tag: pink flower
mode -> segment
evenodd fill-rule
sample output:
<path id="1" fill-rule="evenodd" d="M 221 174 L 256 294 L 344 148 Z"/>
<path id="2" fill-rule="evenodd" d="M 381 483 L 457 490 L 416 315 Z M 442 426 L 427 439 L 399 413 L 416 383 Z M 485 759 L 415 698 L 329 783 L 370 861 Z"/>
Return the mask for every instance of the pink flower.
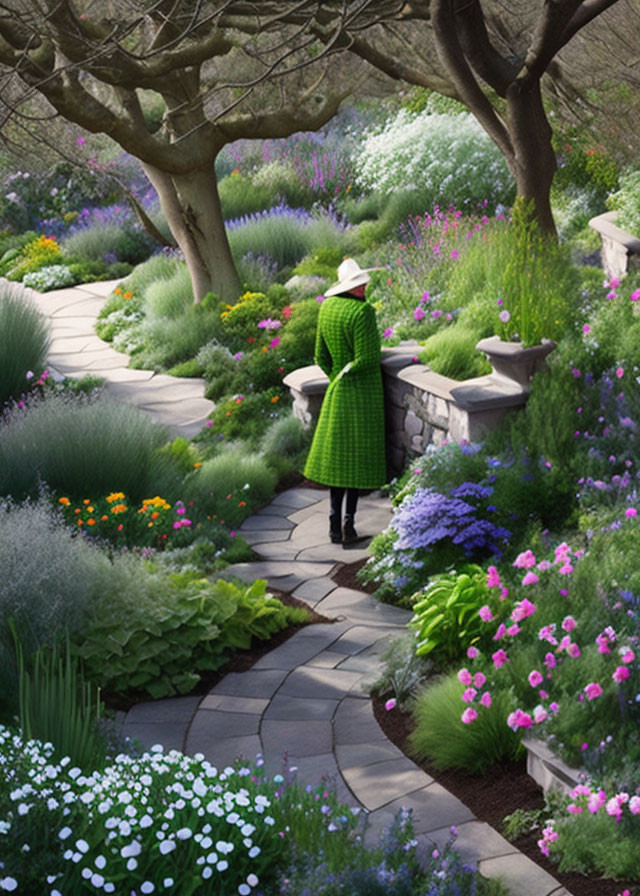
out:
<path id="1" fill-rule="evenodd" d="M 531 715 L 519 709 L 517 709 L 507 717 L 507 725 L 514 730 L 516 730 L 521 727 L 527 728 L 532 727 L 533 723 Z"/>
<path id="2" fill-rule="evenodd" d="M 413 316 L 416 321 L 420 321 L 424 319 L 425 315 L 423 309 L 419 306 L 415 308 L 413 312 Z"/>
<path id="3" fill-rule="evenodd" d="M 559 711 L 559 704 L 554 701 L 549 704 L 549 711 L 555 714 Z"/>
<path id="4" fill-rule="evenodd" d="M 586 695 L 588 700 L 592 701 L 602 695 L 603 691 L 601 686 L 595 682 L 590 682 L 585 686 L 584 691 Z"/>
<path id="5" fill-rule="evenodd" d="M 505 632 L 506 636 L 511 637 L 515 637 L 519 634 L 521 630 L 520 626 L 516 623 L 506 628 Z"/>
<path id="6" fill-rule="evenodd" d="M 601 789 L 599 792 L 591 794 L 588 799 L 587 807 L 590 813 L 595 814 L 602 808 L 606 801 L 606 795 L 605 791 Z"/>
<path id="7" fill-rule="evenodd" d="M 636 815 L 640 815 L 640 796 L 635 795 L 630 798 L 628 805 L 629 810 L 631 814 Z"/>
<path id="8" fill-rule="evenodd" d="M 506 627 L 504 623 L 500 623 L 497 630 L 493 637 L 493 640 L 500 640 L 505 636 L 506 632 Z"/>
<path id="9" fill-rule="evenodd" d="M 577 815 L 582 813 L 582 808 L 574 803 L 569 803 L 566 808 L 568 813 L 573 815 Z"/>
<path id="10" fill-rule="evenodd" d="M 636 289 L 636 290 L 632 292 L 630 296 L 630 300 L 633 302 L 640 301 L 640 289 Z"/>
<path id="11" fill-rule="evenodd" d="M 534 572 L 528 571 L 525 575 L 522 580 L 522 585 L 526 586 L 538 583 L 539 578 Z"/>
<path id="12" fill-rule="evenodd" d="M 625 517 L 630 518 L 634 518 L 637 514 L 637 509 L 633 507 L 630 507 L 625 510 Z"/>
<path id="13" fill-rule="evenodd" d="M 476 688 L 481 688 L 485 684 L 486 680 L 486 676 L 481 672 L 476 672 L 473 678 L 473 683 Z"/>
<path id="14" fill-rule="evenodd" d="M 550 670 L 556 667 L 557 663 L 556 658 L 553 653 L 548 652 L 545 656 L 544 665 Z"/>
<path id="15" fill-rule="evenodd" d="M 491 706 L 492 702 L 492 698 L 490 692 L 486 691 L 480 696 L 480 703 L 483 707 L 487 708 Z"/>
<path id="16" fill-rule="evenodd" d="M 517 602 L 511 615 L 511 619 L 515 622 L 521 621 L 535 613 L 537 608 L 533 603 L 526 598 L 522 599 L 524 600 Z M 525 580 L 529 575 L 533 575 L 536 581 L 538 580 L 536 575 L 530 572 L 525 576 Z M 525 584 L 524 578 L 522 583 Z"/>
<path id="17" fill-rule="evenodd" d="M 487 573 L 487 587 L 501 587 L 501 580 L 497 568 L 494 566 L 489 566 Z"/>
<path id="18" fill-rule="evenodd" d="M 584 324 L 582 328 L 582 331 L 585 335 L 589 333 L 591 329 L 590 325 L 588 324 Z"/>
<path id="19" fill-rule="evenodd" d="M 466 703 L 470 703 L 474 700 L 477 693 L 476 689 L 472 687 L 468 687 L 470 688 L 466 688 L 461 697 L 462 701 Z"/>
<path id="20" fill-rule="evenodd" d="M 616 683 L 620 683 L 625 680 L 629 678 L 630 673 L 627 666 L 618 666 L 612 674 L 612 678 Z"/>
<path id="21" fill-rule="evenodd" d="M 282 322 L 270 318 L 266 318 L 257 323 L 257 327 L 263 329 L 268 330 L 272 330 L 280 328 Z"/>
<path id="22" fill-rule="evenodd" d="M 397 699 L 395 698 L 391 698 L 385 702 L 385 709 L 386 711 L 390 711 L 397 707 Z"/>
<path id="23" fill-rule="evenodd" d="M 553 645 L 557 645 L 557 640 L 554 635 L 556 627 L 555 624 L 551 624 L 542 627 L 539 631 L 538 636 L 538 640 L 545 640 L 549 643 Z"/>
<path id="24" fill-rule="evenodd" d="M 469 671 L 465 667 L 459 671 L 457 675 L 458 679 L 463 685 L 468 686 L 473 683 L 473 677 Z"/>
<path id="25" fill-rule="evenodd" d="M 548 716 L 548 712 L 539 704 L 533 711 L 533 720 L 535 724 L 540 724 L 547 720 Z"/>
<path id="26" fill-rule="evenodd" d="M 533 689 L 543 682 L 544 679 L 542 674 L 538 670 L 533 669 L 528 676 L 528 682 Z"/>
<path id="27" fill-rule="evenodd" d="M 616 369 L 615 373 L 617 378 L 622 378 L 624 374 L 624 368 L 620 366 Z"/>
<path id="28" fill-rule="evenodd" d="M 476 658 L 479 654 L 478 650 L 475 646 L 471 646 L 467 649 L 466 653 L 467 657 L 472 660 Z"/>
<path id="29" fill-rule="evenodd" d="M 232 356 L 234 360 L 241 360 L 243 356 L 244 353 L 242 352 L 237 352 Z"/>
<path id="30" fill-rule="evenodd" d="M 450 254 L 450 258 L 453 260 L 457 260 L 458 256 L 459 256 L 459 252 L 457 249 L 453 249 Z"/>
<path id="31" fill-rule="evenodd" d="M 509 593 L 509 589 L 505 587 L 503 587 L 499 596 L 501 600 L 505 600 L 508 597 Z"/>
<path id="32" fill-rule="evenodd" d="M 564 563 L 571 552 L 569 547 L 567 543 L 563 542 L 555 548 L 554 555 L 554 563 Z"/>
<path id="33" fill-rule="evenodd" d="M 509 311 L 505 309 L 505 310 L 500 311 L 499 315 L 498 315 L 500 320 L 502 323 L 506 323 L 510 321 L 511 317 Z"/>
<path id="34" fill-rule="evenodd" d="M 537 569 L 540 571 L 545 571 L 551 568 L 552 565 L 550 561 L 546 560 L 542 560 L 544 561 L 540 561 L 537 565 Z"/>
<path id="35" fill-rule="evenodd" d="M 467 707 L 464 711 L 461 716 L 461 721 L 465 724 L 470 724 L 476 720 L 478 716 L 477 710 L 471 707 Z"/>
<path id="36" fill-rule="evenodd" d="M 621 661 L 626 664 L 629 664 L 633 662 L 635 658 L 635 653 L 631 648 L 627 647 L 621 650 L 620 653 L 621 657 Z"/>
<path id="37" fill-rule="evenodd" d="M 572 616 L 568 615 L 563 619 L 562 626 L 563 630 L 567 632 L 571 632 L 577 625 L 576 620 Z"/>
<path id="38" fill-rule="evenodd" d="M 506 653 L 503 649 L 500 649 L 493 654 L 492 653 L 492 658 L 495 668 L 498 668 L 508 661 L 508 657 Z"/>
<path id="39" fill-rule="evenodd" d="M 84 145 L 86 141 L 85 140 L 83 137 L 78 137 L 76 141 L 77 145 L 81 147 L 82 146 Z"/>
<path id="40" fill-rule="evenodd" d="M 279 346 L 281 341 L 279 337 L 274 337 L 269 344 L 269 348 L 273 349 Z"/>
<path id="41" fill-rule="evenodd" d="M 559 568 L 558 572 L 563 575 L 569 575 L 574 571 L 574 567 L 567 561 Z"/>
<path id="42" fill-rule="evenodd" d="M 609 639 L 605 633 L 600 633 L 596 639 L 597 648 L 599 653 L 604 654 L 612 652 L 609 645 Z"/>
<path id="43" fill-rule="evenodd" d="M 577 658 L 581 656 L 581 651 L 578 645 L 574 641 L 568 645 L 567 650 L 568 655 L 573 658 Z"/>
<path id="44" fill-rule="evenodd" d="M 478 614 L 482 621 L 486 622 L 491 621 L 494 617 L 491 609 L 488 605 L 484 605 L 479 609 Z"/>
<path id="45" fill-rule="evenodd" d="M 316 300 L 318 303 L 322 303 L 325 299 L 325 296 L 321 295 L 317 295 L 319 296 L 316 296 Z M 389 285 L 391 285 L 390 283 Z"/>
<path id="46" fill-rule="evenodd" d="M 383 338 L 388 339 L 392 337 L 394 332 L 393 328 L 389 327 L 383 331 Z"/>
<path id="47" fill-rule="evenodd" d="M 428 290 L 425 290 L 420 300 L 421 303 L 426 303 L 430 301 L 430 295 Z"/>
<path id="48" fill-rule="evenodd" d="M 605 810 L 609 816 L 614 817 L 618 822 L 622 815 L 622 808 L 616 796 L 606 801 Z"/>
<path id="49" fill-rule="evenodd" d="M 518 555 L 512 565 L 517 568 L 533 568 L 536 564 L 536 560 L 535 556 L 531 550 L 524 551 Z"/>

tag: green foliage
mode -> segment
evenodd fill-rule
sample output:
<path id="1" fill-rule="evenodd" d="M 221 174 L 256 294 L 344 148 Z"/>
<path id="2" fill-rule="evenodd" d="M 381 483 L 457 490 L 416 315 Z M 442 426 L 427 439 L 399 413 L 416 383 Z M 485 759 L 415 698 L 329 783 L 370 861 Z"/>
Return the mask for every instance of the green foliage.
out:
<path id="1" fill-rule="evenodd" d="M 68 637 L 61 656 L 56 649 L 39 648 L 27 663 L 20 641 L 14 630 L 18 675 L 18 722 L 26 738 L 53 743 L 60 758 L 69 757 L 72 763 L 89 772 L 100 765 L 104 752 L 104 739 L 99 729 L 101 707 L 98 689 L 86 683 L 77 660 L 71 655 Z"/>
<path id="2" fill-rule="evenodd" d="M 227 440 L 243 439 L 258 447 L 266 428 L 282 415 L 286 413 L 290 407 L 289 396 L 281 389 L 271 388 L 264 392 L 231 396 L 217 406 L 211 417 L 213 423 L 205 435 L 206 439 L 219 441 L 221 437 Z"/>
<path id="3" fill-rule="evenodd" d="M 29 388 L 28 372 L 38 377 L 43 371 L 50 341 L 47 321 L 31 301 L 19 293 L 18 288 L 5 286 L 0 288 L 0 408 L 13 397 L 17 399 Z"/>
<path id="4" fill-rule="evenodd" d="M 216 516 L 230 526 L 236 525 L 251 512 L 266 504 L 273 495 L 276 483 L 276 475 L 262 455 L 242 453 L 238 446 L 230 445 L 220 454 L 206 461 L 187 485 L 188 493 L 207 514 Z"/>
<path id="5" fill-rule="evenodd" d="M 194 299 L 190 275 L 186 265 L 178 266 L 171 276 L 157 280 L 149 284 L 144 290 L 144 300 L 145 312 L 149 318 L 168 318 L 172 320 L 181 318 L 193 303 Z"/>
<path id="6" fill-rule="evenodd" d="M 640 170 L 632 169 L 624 172 L 620 177 L 620 190 L 610 195 L 607 203 L 609 208 L 618 211 L 616 222 L 617 226 L 634 234 L 640 233 Z"/>
<path id="7" fill-rule="evenodd" d="M 86 397 L 53 395 L 38 401 L 31 401 L 25 409 L 13 409 L 0 427 L 0 494 L 10 494 L 16 499 L 37 492 L 40 482 L 45 482 L 52 489 L 72 497 L 83 498 L 90 494 L 120 490 L 139 501 L 154 491 L 154 483 L 162 470 L 155 451 L 167 440 L 165 431 L 137 408 L 102 397 Z"/>
<path id="8" fill-rule="evenodd" d="M 265 203 L 262 208 L 275 205 L 277 200 L 284 200 L 291 208 L 311 208 L 317 197 L 313 190 L 300 176 L 293 165 L 286 161 L 277 160 L 263 164 L 252 177 L 253 185 L 260 192 L 265 189 L 270 191 L 271 199 L 270 203 Z"/>
<path id="9" fill-rule="evenodd" d="M 491 365 L 483 354 L 477 351 L 475 345 L 484 334 L 461 324 L 454 324 L 430 336 L 426 341 L 420 351 L 419 358 L 435 372 L 453 379 L 462 380 L 487 374 L 491 372 Z"/>
<path id="10" fill-rule="evenodd" d="M 342 250 L 338 247 L 322 247 L 317 249 L 312 253 L 304 258 L 293 270 L 294 275 L 318 276 L 333 281 L 335 278 L 337 268 L 343 259 L 343 255 Z"/>
<path id="11" fill-rule="evenodd" d="M 600 875 L 607 878 L 640 882 L 640 839 L 637 822 L 626 826 L 619 825 L 602 810 L 596 814 L 584 811 L 578 815 L 564 816 L 557 825 L 558 838 L 551 846 L 551 856 L 558 861 L 559 871 L 573 871 L 587 875 Z"/>
<path id="12" fill-rule="evenodd" d="M 199 680 L 203 671 L 219 668 L 225 661 L 231 649 L 248 648 L 253 637 L 266 639 L 292 621 L 301 622 L 301 613 L 289 611 L 280 601 L 266 593 L 266 582 L 259 580 L 250 585 L 221 581 L 211 582 L 192 570 L 171 574 L 146 568 L 123 558 L 115 564 L 113 586 L 94 605 L 91 622 L 74 648 L 84 662 L 87 675 L 111 693 L 124 693 L 130 690 L 146 691 L 155 699 L 190 691 Z"/>
<path id="13" fill-rule="evenodd" d="M 147 259 L 156 245 L 148 233 L 140 228 L 118 224 L 95 223 L 77 230 L 61 242 L 65 255 L 71 256 L 79 260 L 94 262 L 103 260 L 106 255 L 114 255 L 119 261 L 135 265 Z"/>
<path id="14" fill-rule="evenodd" d="M 164 370 L 195 357 L 202 346 L 218 335 L 220 327 L 218 311 L 201 304 L 188 306 L 180 317 L 150 317 L 144 320 L 133 336 L 136 344 L 130 366 L 142 369 Z"/>
<path id="15" fill-rule="evenodd" d="M 68 266 L 59 264 L 46 266 L 41 268 L 37 271 L 25 274 L 22 280 L 24 286 L 43 292 L 75 285 L 77 281 L 74 275 Z"/>
<path id="16" fill-rule="evenodd" d="M 63 641 L 67 630 L 72 632 L 81 630 L 90 611 L 90 595 L 102 586 L 109 574 L 109 562 L 107 557 L 68 530 L 58 515 L 52 509 L 45 498 L 18 506 L 10 502 L 0 503 L 0 673 L 5 684 L 0 702 L 10 704 L 17 696 L 17 675 L 12 637 L 9 628 L 9 618 L 14 620 L 16 631 L 27 656 L 44 646 Z M 15 712 L 16 706 L 9 706 Z"/>
<path id="17" fill-rule="evenodd" d="M 269 184 L 257 184 L 252 177 L 236 172 L 221 179 L 218 184 L 218 188 L 224 220 L 230 220 L 261 211 L 277 203 L 277 195 Z"/>
<path id="18" fill-rule="evenodd" d="M 232 305 L 224 305 L 220 313 L 220 334 L 226 345 L 232 353 L 243 350 L 264 335 L 258 326 L 260 321 L 270 318 L 277 320 L 281 306 L 279 302 L 275 302 L 264 293 L 246 292 Z"/>
<path id="19" fill-rule="evenodd" d="M 203 370 L 201 365 L 195 357 L 188 360 L 177 364 L 170 368 L 167 372 L 169 375 L 177 377 L 192 378 L 201 377 L 203 374 Z"/>
<path id="20" fill-rule="evenodd" d="M 56 265 L 62 262 L 62 251 L 54 238 L 41 235 L 25 245 L 20 251 L 18 255 L 13 257 L 0 266 L 0 273 L 13 281 L 21 281 L 25 274 L 37 271 L 46 266 Z"/>
<path id="21" fill-rule="evenodd" d="M 460 768 L 473 773 L 481 773 L 496 763 L 515 759 L 522 751 L 519 736 L 505 726 L 505 719 L 511 708 L 510 694 L 493 689 L 491 707 L 484 707 L 473 724 L 461 725 L 461 715 L 465 705 L 461 699 L 464 688 L 454 674 L 431 683 L 417 697 L 413 714 L 416 726 L 410 738 L 410 750 L 419 759 L 428 759 L 437 769 Z"/>
<path id="22" fill-rule="evenodd" d="M 287 458 L 294 460 L 299 459 L 309 446 L 310 438 L 310 430 L 304 428 L 300 420 L 291 413 L 275 421 L 266 432 L 262 444 L 262 449 L 266 456 L 272 455 Z"/>
<path id="23" fill-rule="evenodd" d="M 149 286 L 158 280 L 170 280 L 180 268 L 184 266 L 184 262 L 178 259 L 175 255 L 160 253 L 151 257 L 141 264 L 137 266 L 131 274 L 122 285 L 124 291 L 129 291 L 136 295 L 143 295 Z M 110 311 L 103 309 L 101 315 Z"/>
<path id="24" fill-rule="evenodd" d="M 469 565 L 451 573 L 445 573 L 434 577 L 423 592 L 415 596 L 413 605 L 414 615 L 408 625 L 416 634 L 415 652 L 419 656 L 431 656 L 439 669 L 445 669 L 464 658 L 468 647 L 479 641 L 486 628 L 478 613 L 481 607 L 492 603 L 491 594 L 486 583 L 487 576 L 484 569 L 476 565 Z"/>
<path id="25" fill-rule="evenodd" d="M 126 277 L 132 270 L 131 265 L 125 262 L 116 262 L 109 264 L 102 261 L 71 262 L 67 260 L 67 266 L 74 278 L 76 283 L 96 282 Z"/>
<path id="26" fill-rule="evenodd" d="M 413 700 L 419 687 L 424 684 L 427 678 L 432 674 L 433 666 L 430 660 L 416 654 L 415 649 L 415 639 L 413 635 L 405 634 L 390 641 L 388 646 L 382 654 L 383 670 L 381 675 L 371 687 L 371 692 L 383 696 L 391 694 L 401 706 L 405 706 Z"/>

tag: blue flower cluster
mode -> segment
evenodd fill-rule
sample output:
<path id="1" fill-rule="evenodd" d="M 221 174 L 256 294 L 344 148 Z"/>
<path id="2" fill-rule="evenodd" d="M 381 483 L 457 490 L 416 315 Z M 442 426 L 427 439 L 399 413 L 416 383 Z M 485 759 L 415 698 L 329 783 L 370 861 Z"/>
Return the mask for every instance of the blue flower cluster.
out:
<path id="1" fill-rule="evenodd" d="M 428 550 L 438 543 L 448 539 L 454 544 L 461 546 L 465 554 L 470 557 L 479 553 L 502 554 L 497 543 L 506 541 L 512 536 L 508 530 L 478 516 L 478 509 L 459 496 L 481 499 L 491 496 L 492 488 L 471 483 L 464 483 L 446 495 L 429 488 L 419 488 L 405 499 L 392 521 L 392 528 L 399 534 L 394 547 L 399 551 Z"/>

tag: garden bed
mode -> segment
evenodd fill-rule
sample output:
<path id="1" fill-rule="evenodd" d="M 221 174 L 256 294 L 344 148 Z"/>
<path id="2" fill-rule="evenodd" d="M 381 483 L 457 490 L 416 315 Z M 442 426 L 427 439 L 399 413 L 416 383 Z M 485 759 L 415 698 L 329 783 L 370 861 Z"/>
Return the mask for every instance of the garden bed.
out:
<path id="1" fill-rule="evenodd" d="M 499 831 L 503 819 L 517 809 L 526 810 L 541 810 L 545 804 L 542 790 L 526 772 L 526 758 L 516 762 L 495 765 L 483 775 L 471 775 L 459 770 L 436 771 L 428 762 L 416 762 L 424 771 L 465 804 L 480 821 L 486 822 Z M 540 833 L 534 832 L 517 838 L 513 843 L 520 851 L 553 876 L 574 896 L 618 896 L 625 887 L 631 888 L 633 884 L 629 882 L 591 878 L 575 873 L 561 873 L 553 863 L 542 855 L 537 845 Z M 386 712 L 384 699 L 377 697 L 373 699 L 374 715 L 386 737 L 402 751 L 407 754 L 407 739 L 414 726 L 411 715 L 397 708 Z"/>

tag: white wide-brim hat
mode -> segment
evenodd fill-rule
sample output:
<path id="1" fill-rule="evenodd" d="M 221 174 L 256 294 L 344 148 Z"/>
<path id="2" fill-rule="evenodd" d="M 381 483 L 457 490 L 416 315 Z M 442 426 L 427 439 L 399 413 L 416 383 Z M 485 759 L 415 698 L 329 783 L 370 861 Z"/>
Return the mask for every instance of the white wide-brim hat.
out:
<path id="1" fill-rule="evenodd" d="M 362 269 L 356 261 L 352 258 L 345 258 L 337 269 L 338 281 L 325 291 L 325 297 L 329 297 L 348 292 L 357 287 L 368 283 L 370 279 L 370 272 L 383 269 L 381 268 Z"/>

